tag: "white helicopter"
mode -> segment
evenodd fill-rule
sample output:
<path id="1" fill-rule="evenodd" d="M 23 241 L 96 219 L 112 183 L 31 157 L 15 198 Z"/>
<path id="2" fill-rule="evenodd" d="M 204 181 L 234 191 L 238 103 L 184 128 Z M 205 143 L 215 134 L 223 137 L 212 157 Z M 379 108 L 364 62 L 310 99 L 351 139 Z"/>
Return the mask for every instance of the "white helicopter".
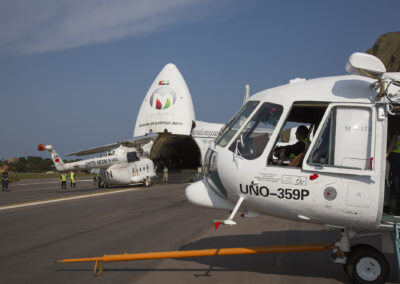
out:
<path id="1" fill-rule="evenodd" d="M 219 224 L 236 225 L 234 218 L 238 211 L 244 211 L 243 217 L 256 217 L 262 214 L 304 222 L 316 223 L 341 230 L 340 238 L 333 249 L 334 262 L 344 264 L 347 273 L 354 283 L 385 283 L 389 274 L 389 265 L 383 254 L 370 245 L 351 245 L 350 239 L 368 232 L 395 231 L 395 250 L 398 259 L 399 254 L 397 218 L 383 213 L 385 186 L 386 154 L 390 128 L 400 122 L 400 73 L 387 73 L 384 64 L 376 57 L 363 53 L 354 53 L 349 58 L 346 69 L 351 75 L 320 78 L 311 80 L 297 79 L 288 84 L 259 92 L 251 96 L 226 126 L 207 151 L 204 162 L 204 179 L 188 186 L 185 191 L 187 199 L 196 205 L 233 211 L 227 220 L 215 220 L 216 228 Z M 291 161 L 280 161 L 275 155 L 285 129 L 304 124 L 309 129 L 311 144 Z"/>
<path id="2" fill-rule="evenodd" d="M 115 149 L 107 152 L 105 156 L 82 160 L 77 162 L 65 163 L 63 161 L 51 145 L 46 145 L 40 144 L 37 149 L 40 151 L 48 150 L 50 152 L 54 165 L 59 172 L 82 170 L 88 170 L 92 172 L 100 174 L 101 179 L 98 183 L 100 187 L 122 185 L 128 185 L 134 183 L 142 183 L 148 188 L 151 184 L 151 178 L 156 176 L 153 162 L 150 159 L 142 157 L 142 153 L 135 148 L 131 147 L 126 147 L 122 145 Z"/>

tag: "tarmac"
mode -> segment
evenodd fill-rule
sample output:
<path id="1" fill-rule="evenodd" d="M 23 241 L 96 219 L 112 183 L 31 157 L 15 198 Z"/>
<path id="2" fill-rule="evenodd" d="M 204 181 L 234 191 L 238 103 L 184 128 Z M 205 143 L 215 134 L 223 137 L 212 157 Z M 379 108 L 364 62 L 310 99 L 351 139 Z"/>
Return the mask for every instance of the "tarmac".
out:
<path id="1" fill-rule="evenodd" d="M 139 185 L 130 187 L 98 189 L 90 179 L 78 179 L 76 189 L 62 190 L 57 179 L 24 180 L 10 185 L 10 192 L 0 192 L 0 283 L 242 283 L 348 283 L 342 265 L 331 262 L 329 251 L 319 252 L 218 256 L 104 263 L 102 275 L 95 277 L 93 273 L 93 263 L 55 263 L 56 260 L 68 258 L 95 257 L 112 254 L 219 248 L 322 243 L 331 244 L 338 240 L 338 231 L 307 223 L 296 222 L 265 216 L 254 218 L 236 218 L 238 224 L 234 226 L 220 226 L 215 232 L 213 220 L 227 217 L 229 212 L 197 207 L 186 201 L 184 194 L 185 184 L 154 185 L 148 189 Z M 387 234 L 355 239 L 355 242 L 370 243 L 383 252 L 391 264 L 390 282 L 398 281 L 391 239 Z"/>

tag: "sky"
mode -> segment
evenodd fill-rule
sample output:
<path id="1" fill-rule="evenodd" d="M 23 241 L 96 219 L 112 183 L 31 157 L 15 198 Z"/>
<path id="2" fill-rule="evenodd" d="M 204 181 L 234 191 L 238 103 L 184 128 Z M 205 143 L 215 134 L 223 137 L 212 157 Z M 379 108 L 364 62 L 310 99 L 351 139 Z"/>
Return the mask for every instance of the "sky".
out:
<path id="1" fill-rule="evenodd" d="M 242 104 L 245 83 L 250 85 L 251 93 L 284 84 L 295 77 L 312 78 L 345 74 L 344 66 L 351 53 L 358 51 L 364 52 L 371 47 L 381 34 L 400 30 L 399 12 L 400 0 L 371 0 L 282 0 L 278 1 L 260 0 L 92 0 L 1 0 L 0 5 L 0 159 L 25 156 L 39 156 L 48 157 L 48 153 L 39 153 L 36 148 L 39 143 L 54 145 L 59 154 L 68 153 L 131 138 L 137 115 L 143 99 L 152 82 L 165 64 L 172 62 L 178 67 L 186 81 L 193 99 L 196 119 L 211 122 L 226 123 Z"/>

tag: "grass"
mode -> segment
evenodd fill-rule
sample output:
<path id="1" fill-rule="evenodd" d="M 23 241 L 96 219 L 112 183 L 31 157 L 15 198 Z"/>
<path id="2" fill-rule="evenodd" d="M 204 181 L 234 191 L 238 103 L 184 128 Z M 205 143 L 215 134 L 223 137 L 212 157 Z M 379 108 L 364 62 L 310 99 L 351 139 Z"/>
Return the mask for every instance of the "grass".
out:
<path id="1" fill-rule="evenodd" d="M 60 178 L 61 174 L 59 173 L 45 174 L 47 173 L 9 173 L 9 181 L 10 183 L 25 179 L 34 179 L 53 178 Z M 93 176 L 90 174 L 78 174 L 75 176 L 79 177 L 88 176 L 86 177 Z"/>

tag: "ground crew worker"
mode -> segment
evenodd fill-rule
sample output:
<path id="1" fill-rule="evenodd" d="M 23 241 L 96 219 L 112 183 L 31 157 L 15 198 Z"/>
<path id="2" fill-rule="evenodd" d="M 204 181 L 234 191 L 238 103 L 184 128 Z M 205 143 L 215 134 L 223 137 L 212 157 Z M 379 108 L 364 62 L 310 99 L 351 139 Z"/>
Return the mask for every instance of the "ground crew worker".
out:
<path id="1" fill-rule="evenodd" d="M 163 182 L 167 183 L 168 181 L 168 169 L 166 165 L 163 170 L 163 174 L 162 183 L 165 183 Z"/>
<path id="2" fill-rule="evenodd" d="M 311 143 L 311 141 L 307 136 L 304 140 L 305 146 L 305 151 L 304 149 L 305 153 L 308 149 Z"/>
<path id="3" fill-rule="evenodd" d="M 280 147 L 276 147 L 275 149 L 275 153 L 278 157 L 278 164 L 282 164 L 285 157 L 290 159 L 290 162 L 294 160 L 296 156 L 300 154 L 308 148 L 311 143 L 311 142 L 307 136 L 308 136 L 308 129 L 306 126 L 302 125 L 297 128 L 296 133 L 296 138 L 299 140 L 294 144 Z"/>
<path id="4" fill-rule="evenodd" d="M 70 185 L 71 189 L 73 187 L 75 188 L 76 186 L 75 177 L 75 173 L 73 170 L 70 175 Z"/>
<path id="5" fill-rule="evenodd" d="M 61 189 L 66 189 L 67 178 L 67 174 L 66 173 L 62 173 L 61 176 Z"/>
<path id="6" fill-rule="evenodd" d="M 97 175 L 95 172 L 93 175 L 93 185 L 96 186 L 97 184 Z"/>
<path id="7" fill-rule="evenodd" d="M 97 182 L 98 188 L 100 188 L 104 187 L 104 183 L 103 181 L 100 173 L 98 173 L 97 176 Z"/>
<path id="8" fill-rule="evenodd" d="M 9 179 L 8 178 L 8 174 L 7 172 L 3 172 L 2 177 L 2 191 L 9 191 L 8 188 Z"/>

